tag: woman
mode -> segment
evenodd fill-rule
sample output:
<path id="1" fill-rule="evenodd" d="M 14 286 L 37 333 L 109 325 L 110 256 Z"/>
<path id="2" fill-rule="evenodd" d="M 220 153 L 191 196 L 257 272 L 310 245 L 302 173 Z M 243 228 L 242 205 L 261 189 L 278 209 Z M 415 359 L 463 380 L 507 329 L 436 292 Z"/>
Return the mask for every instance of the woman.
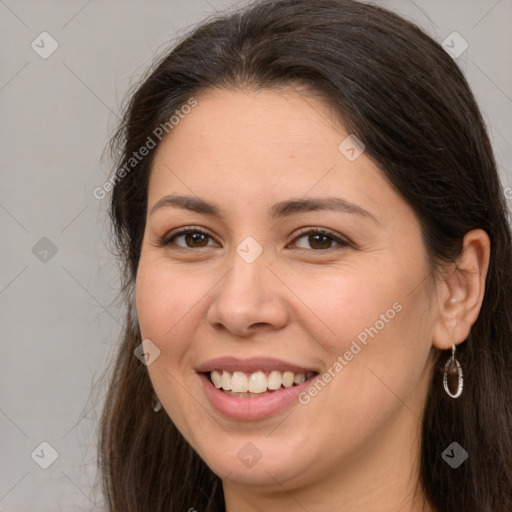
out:
<path id="1" fill-rule="evenodd" d="M 128 304 L 125 332 L 104 409 L 99 450 L 106 500 L 110 511 L 241 510 L 503 512 L 512 510 L 512 376 L 511 274 L 512 244 L 505 203 L 491 147 L 478 107 L 459 68 L 442 48 L 415 26 L 387 10 L 350 0 L 284 0 L 257 2 L 242 11 L 205 22 L 160 61 L 132 96 L 116 139 L 122 154 L 113 178 L 111 214 L 125 269 L 125 288 Z"/>

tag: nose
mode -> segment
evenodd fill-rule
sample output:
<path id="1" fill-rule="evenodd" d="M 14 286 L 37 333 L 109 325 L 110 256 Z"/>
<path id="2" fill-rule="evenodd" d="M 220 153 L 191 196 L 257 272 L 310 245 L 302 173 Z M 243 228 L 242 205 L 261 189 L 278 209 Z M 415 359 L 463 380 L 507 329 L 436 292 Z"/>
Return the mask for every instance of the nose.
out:
<path id="1" fill-rule="evenodd" d="M 212 291 L 214 295 L 207 313 L 207 321 L 215 330 L 225 329 L 237 337 L 248 337 L 256 333 L 281 329 L 287 324 L 289 314 L 285 300 L 285 288 L 279 279 L 275 276 L 276 271 L 270 269 L 264 253 L 251 263 L 247 262 L 235 252 L 230 260 L 231 266 L 222 279 Z"/>

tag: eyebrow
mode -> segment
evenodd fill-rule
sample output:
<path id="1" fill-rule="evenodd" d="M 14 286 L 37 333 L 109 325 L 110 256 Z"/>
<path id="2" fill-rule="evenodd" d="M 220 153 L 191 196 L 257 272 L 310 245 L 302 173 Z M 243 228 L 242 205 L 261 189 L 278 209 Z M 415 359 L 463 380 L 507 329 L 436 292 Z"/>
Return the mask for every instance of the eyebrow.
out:
<path id="1" fill-rule="evenodd" d="M 299 214 L 314 211 L 335 211 L 357 215 L 369 218 L 380 224 L 376 217 L 371 213 L 363 208 L 342 198 L 334 197 L 325 197 L 326 198 L 293 199 L 279 202 L 271 206 L 268 213 L 271 219 L 281 219 L 295 214 Z M 168 195 L 163 197 L 151 208 L 150 215 L 163 208 L 174 207 L 192 211 L 199 214 L 203 214 L 217 217 L 224 221 L 225 217 L 225 212 L 222 208 L 215 204 L 198 197 L 183 195 Z"/>

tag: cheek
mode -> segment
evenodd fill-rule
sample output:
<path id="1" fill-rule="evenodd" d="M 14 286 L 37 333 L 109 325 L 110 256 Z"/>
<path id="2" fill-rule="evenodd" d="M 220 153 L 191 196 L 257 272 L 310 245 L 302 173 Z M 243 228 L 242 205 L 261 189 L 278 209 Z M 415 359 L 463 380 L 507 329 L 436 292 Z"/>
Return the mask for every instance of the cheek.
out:
<path id="1" fill-rule="evenodd" d="M 194 314 L 198 311 L 193 307 L 200 307 L 198 301 L 206 292 L 208 288 L 203 289 L 193 277 L 186 277 L 182 273 L 170 270 L 167 264 L 141 256 L 136 283 L 136 303 L 142 339 L 150 339 L 160 350 L 158 357 L 147 368 L 153 386 L 164 408 L 177 427 L 190 443 L 194 439 L 193 430 L 189 425 L 200 424 L 204 419 L 201 414 L 203 410 L 197 402 L 202 399 L 196 395 L 198 381 L 196 373 L 192 369 L 192 364 L 188 357 L 190 342 L 194 335 Z"/>
<path id="2" fill-rule="evenodd" d="M 198 300 L 202 288 L 193 277 L 193 272 L 188 278 L 179 272 L 171 271 L 165 261 L 164 262 L 142 256 L 137 273 L 136 288 L 136 301 L 140 327 L 142 336 L 162 343 L 167 339 L 173 339 L 173 348 L 178 348 L 181 336 L 176 336 L 183 327 L 181 320 L 191 313 Z"/>
<path id="3" fill-rule="evenodd" d="M 401 307 L 392 304 L 400 302 L 402 295 L 399 290 L 401 285 L 399 276 L 394 276 L 391 270 L 387 272 L 377 272 L 365 267 L 356 269 L 345 268 L 332 270 L 326 277 L 313 277 L 306 280 L 302 279 L 302 285 L 293 287 L 299 296 L 306 297 L 305 304 L 310 307 L 311 311 L 308 316 L 316 319 L 318 335 L 322 329 L 325 346 L 332 358 L 350 349 L 351 342 L 359 337 L 362 342 L 369 336 L 367 329 L 377 323 L 379 333 L 397 316 L 397 310 Z M 385 316 L 386 324 L 381 319 L 381 314 Z"/>
<path id="4" fill-rule="evenodd" d="M 417 391 L 422 392 L 423 388 L 417 389 L 420 380 L 425 378 L 424 371 L 431 347 L 428 314 L 428 302 L 424 286 L 415 287 L 419 277 L 424 276 L 419 258 L 405 270 L 403 266 L 390 264 L 363 269 L 359 268 L 357 272 L 333 272 L 329 280 L 317 280 L 314 287 L 303 286 L 299 294 L 305 296 L 318 314 L 322 327 L 317 329 L 318 337 L 332 361 L 330 372 L 334 377 L 325 376 L 333 393 L 343 394 L 344 399 L 338 410 L 341 416 L 350 412 L 353 418 L 356 411 L 361 412 L 400 405 L 399 397 L 406 399 Z M 329 334 L 320 338 L 320 332 Z"/>
<path id="5" fill-rule="evenodd" d="M 159 353 L 158 358 L 148 366 L 148 372 L 156 392 L 163 402 L 167 395 L 173 396 L 172 407 L 179 410 L 181 393 L 177 392 L 179 387 L 187 384 L 187 380 L 196 377 L 187 358 L 190 341 L 193 337 L 194 314 L 197 310 L 199 290 L 193 278 L 180 278 L 178 273 L 170 271 L 168 267 L 160 262 L 141 258 L 136 280 L 136 297 L 137 311 L 142 339 L 148 339 L 158 347 Z"/>

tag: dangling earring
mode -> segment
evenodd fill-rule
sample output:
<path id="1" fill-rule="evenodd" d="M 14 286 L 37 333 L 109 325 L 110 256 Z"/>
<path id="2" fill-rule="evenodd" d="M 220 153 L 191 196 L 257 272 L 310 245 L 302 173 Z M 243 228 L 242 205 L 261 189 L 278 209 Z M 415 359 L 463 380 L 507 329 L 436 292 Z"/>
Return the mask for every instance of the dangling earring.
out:
<path id="1" fill-rule="evenodd" d="M 443 385 L 446 392 L 449 396 L 453 398 L 457 398 L 461 395 L 463 388 L 463 375 L 461 365 L 455 357 L 455 351 L 456 349 L 454 344 L 452 344 L 452 355 L 448 360 L 445 365 L 443 377 Z M 451 391 L 448 386 L 448 374 L 458 376 L 457 389 L 454 395 Z"/>
<path id="2" fill-rule="evenodd" d="M 157 396 L 156 393 L 153 392 L 153 394 L 151 402 L 152 408 L 155 413 L 159 412 L 162 408 L 162 405 Z"/>

